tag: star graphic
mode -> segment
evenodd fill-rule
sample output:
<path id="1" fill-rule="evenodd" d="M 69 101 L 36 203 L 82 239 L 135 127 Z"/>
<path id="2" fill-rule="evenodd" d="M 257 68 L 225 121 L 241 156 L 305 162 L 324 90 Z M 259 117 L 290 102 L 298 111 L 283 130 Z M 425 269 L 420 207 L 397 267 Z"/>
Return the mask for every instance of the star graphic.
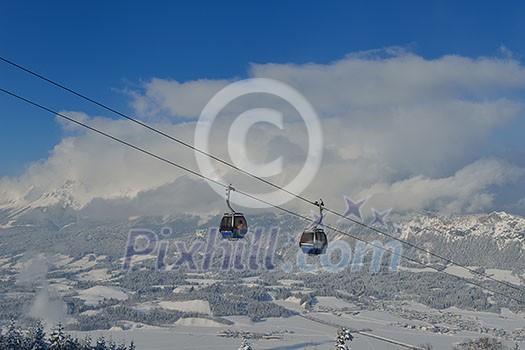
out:
<path id="1" fill-rule="evenodd" d="M 367 196 L 355 202 L 350 198 L 346 196 L 344 196 L 345 201 L 347 206 L 347 208 L 343 215 L 345 217 L 349 217 L 353 215 L 361 221 L 362 221 L 362 219 L 361 208 L 364 204 L 370 197 L 371 196 Z M 345 219 L 341 218 L 339 222 Z"/>
<path id="2" fill-rule="evenodd" d="M 387 225 L 385 221 L 386 218 L 392 210 L 392 208 L 390 208 L 382 212 L 377 211 L 376 209 L 372 208 L 373 215 L 374 217 L 371 223 L 370 224 L 371 226 L 377 223 L 382 227 L 387 227 Z"/>

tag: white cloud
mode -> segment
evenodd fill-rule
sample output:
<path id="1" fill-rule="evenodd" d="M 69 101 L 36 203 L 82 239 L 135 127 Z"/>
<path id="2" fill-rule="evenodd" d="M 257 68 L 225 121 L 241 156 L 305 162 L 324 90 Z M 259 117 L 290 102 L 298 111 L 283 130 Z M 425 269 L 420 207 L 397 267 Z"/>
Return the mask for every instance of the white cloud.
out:
<path id="1" fill-rule="evenodd" d="M 186 173 L 132 149 L 85 129 L 75 129 L 75 133 L 63 139 L 51 152 L 47 159 L 32 164 L 20 178 L 0 178 L 0 192 L 5 192 L 4 203 L 11 198 L 25 197 L 27 203 L 44 195 L 55 197 L 62 195 L 64 184 L 69 181 L 68 185 L 79 207 L 96 198 L 134 197 L 141 191 L 152 189 L 173 181 Z M 70 116 L 80 116 L 82 122 L 157 154 L 187 166 L 192 166 L 195 160 L 192 152 L 126 120 L 114 120 L 101 117 L 89 118 L 83 113 L 62 112 Z M 173 125 L 166 122 L 152 125 L 190 143 L 194 126 L 182 124 Z"/>
<path id="2" fill-rule="evenodd" d="M 359 197 L 372 193 L 377 208 L 392 206 L 401 210 L 433 209 L 456 212 L 493 209 L 499 186 L 512 186 L 523 174 L 523 170 L 501 159 L 487 158 L 484 150 L 487 138 L 496 130 L 503 130 L 510 122 L 523 115 L 523 90 L 525 86 L 525 69 L 517 60 L 450 56 L 429 60 L 402 50 L 392 50 L 352 54 L 339 61 L 328 64 L 252 64 L 248 76 L 273 78 L 286 82 L 305 95 L 321 116 L 325 144 L 325 152 L 321 170 L 304 195 L 310 198 L 322 197 L 329 203 L 343 204 L 342 194 Z M 75 179 L 75 197 L 82 205 L 94 198 L 135 198 L 128 208 L 141 209 L 137 199 L 148 198 L 148 212 L 155 212 L 155 203 L 165 211 L 168 192 L 179 203 L 193 203 L 179 209 L 199 207 L 190 200 L 193 194 L 176 187 L 183 183 L 196 189 L 204 184 L 181 178 L 186 173 L 95 135 L 64 124 L 65 131 L 75 131 L 54 148 L 48 159 L 33 164 L 21 178 L 0 178 L 0 191 L 6 199 L 22 195 L 31 196 L 60 187 L 67 179 Z M 236 100 L 215 123 L 211 138 L 212 153 L 229 160 L 226 139 L 231 122 L 237 114 L 251 108 L 285 108 L 285 130 L 266 124 L 257 124 L 249 134 L 248 154 L 261 163 L 284 155 L 286 173 L 268 180 L 283 185 L 297 174 L 305 158 L 308 145 L 306 129 L 294 114 L 275 98 L 253 97 Z M 192 143 L 196 119 L 211 96 L 229 83 L 225 80 L 200 80 L 184 82 L 154 78 L 144 85 L 144 91 L 133 93 L 133 104 L 137 113 L 168 134 Z M 192 169 L 197 169 L 192 151 L 129 122 L 101 117 L 89 118 L 84 113 L 67 113 L 81 120 Z M 229 181 L 246 190 L 269 191 L 268 187 L 248 179 L 220 165 L 219 172 Z M 210 208 L 222 200 L 207 188 L 194 196 L 202 201 L 209 197 Z M 175 117 L 187 119 L 184 123 L 169 122 Z"/>
<path id="3" fill-rule="evenodd" d="M 504 45 L 500 45 L 499 50 L 500 53 L 505 57 L 509 59 L 512 59 L 513 57 L 513 52 Z"/>
<path id="4" fill-rule="evenodd" d="M 154 78 L 144 85 L 145 94 L 133 93 L 133 106 L 138 114 L 142 116 L 154 117 L 170 115 L 185 118 L 189 118 L 193 119 L 197 117 L 207 102 L 222 88 L 230 83 L 224 80 L 199 80 L 180 83 L 174 80 L 166 80 Z"/>
<path id="5" fill-rule="evenodd" d="M 518 180 L 524 174 L 524 170 L 500 160 L 492 159 L 482 159 L 466 166 L 449 177 L 433 179 L 422 176 L 418 176 L 392 183 L 378 183 L 363 190 L 361 194 L 371 194 L 375 201 L 386 207 L 393 207 L 400 211 L 411 210 L 417 210 L 423 208 L 444 211 L 451 213 L 464 212 L 476 212 L 484 210 L 492 205 L 494 195 L 491 192 L 491 187 L 501 185 Z"/>
<path id="6" fill-rule="evenodd" d="M 57 115 L 55 119 L 64 131 L 73 132 L 84 132 L 85 128 L 64 118 Z M 89 116 L 85 113 L 81 112 L 69 111 L 60 111 L 59 113 L 65 116 L 81 123 L 85 124 L 90 120 Z"/>

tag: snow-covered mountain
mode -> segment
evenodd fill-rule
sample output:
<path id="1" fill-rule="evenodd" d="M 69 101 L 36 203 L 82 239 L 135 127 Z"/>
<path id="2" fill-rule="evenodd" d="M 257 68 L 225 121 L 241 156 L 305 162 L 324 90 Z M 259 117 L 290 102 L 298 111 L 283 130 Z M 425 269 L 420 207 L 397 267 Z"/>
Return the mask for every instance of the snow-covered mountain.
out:
<path id="1" fill-rule="evenodd" d="M 405 238 L 426 234 L 445 237 L 450 241 L 460 240 L 466 237 L 472 238 L 479 237 L 486 237 L 491 238 L 499 242 L 511 242 L 513 241 L 525 243 L 525 218 L 513 215 L 503 212 L 493 212 L 488 214 L 454 215 L 445 215 L 435 214 L 419 215 L 408 220 L 403 225 L 403 234 Z"/>
<path id="2" fill-rule="evenodd" d="M 431 214 L 421 214 L 408 218 L 401 223 L 403 239 L 427 250 L 465 265 L 497 269 L 511 270 L 518 274 L 523 274 L 523 266 L 525 266 L 525 218 L 503 212 L 493 212 L 485 214 L 455 215 Z M 435 263 L 442 264 L 442 262 L 429 254 L 412 248 L 405 247 L 405 251 L 426 263 Z"/>
<path id="3" fill-rule="evenodd" d="M 449 215 L 434 213 L 428 213 L 413 215 L 405 215 L 395 223 L 402 227 L 402 239 L 419 239 L 424 236 L 443 237 L 449 242 L 461 240 L 467 237 L 471 239 L 477 237 L 490 238 L 501 243 L 515 241 L 525 243 L 525 218 L 503 212 L 494 212 L 487 214 Z M 32 187 L 18 197 L 8 196 L 4 193 L 0 197 L 0 225 L 6 224 L 6 219 L 13 220 L 20 215 L 34 209 L 45 212 L 47 208 L 59 208 L 76 211 L 80 211 L 88 205 L 92 205 L 92 199 L 89 194 L 89 189 L 81 182 L 77 180 L 68 180 L 51 190 L 45 190 L 36 187 Z M 125 206 L 125 200 L 138 199 L 129 193 L 120 193 L 100 200 L 107 201 L 115 201 L 117 205 Z M 168 188 L 159 188 L 158 192 L 166 192 L 170 189 L 177 188 L 177 192 L 188 183 L 177 181 Z M 196 215 L 213 216 L 214 212 L 200 210 Z M 176 193 L 168 193 L 171 199 Z"/>
<path id="4" fill-rule="evenodd" d="M 86 185 L 80 181 L 71 179 L 64 182 L 60 182 L 53 186 L 42 187 L 32 186 L 22 191 L 13 189 L 6 185 L 0 188 L 0 227 L 6 226 L 9 221 L 14 219 L 29 210 L 37 210 L 44 211 L 48 208 L 60 208 L 79 212 L 82 216 L 126 219 L 131 216 L 143 216 L 174 215 L 178 213 L 197 214 L 203 216 L 215 215 L 225 207 L 224 200 L 202 181 L 203 186 L 195 186 L 196 182 L 183 175 L 172 182 L 156 188 L 140 191 L 136 188 L 129 188 L 122 186 L 106 192 L 94 191 Z"/>
<path id="5" fill-rule="evenodd" d="M 0 210 L 14 210 L 26 207 L 39 208 L 53 206 L 57 205 L 65 208 L 67 207 L 78 210 L 83 207 L 86 203 L 82 200 L 87 190 L 82 182 L 75 180 L 67 180 L 62 184 L 51 190 L 45 190 L 38 187 L 32 186 L 24 193 L 20 194 L 18 198 L 9 197 L 0 199 Z"/>
<path id="6" fill-rule="evenodd" d="M 67 211 L 74 212 L 79 210 L 84 207 L 87 189 L 81 181 L 71 180 L 67 181 L 51 190 L 45 190 L 36 186 L 32 186 L 22 193 L 16 198 L 12 193 L 8 194 L 4 192 L 0 198 L 0 228 L 9 228 L 17 225 L 17 221 L 24 216 L 29 215 L 31 211 L 37 211 L 40 217 L 44 216 L 49 207 L 54 213 Z M 57 215 L 48 213 L 52 222 L 51 216 Z M 21 220 L 26 224 L 26 220 Z"/>
<path id="7" fill-rule="evenodd" d="M 182 177 L 173 183 L 157 189 L 132 196 L 121 195 L 115 198 L 104 198 L 93 200 L 88 196 L 89 190 L 79 181 L 69 180 L 49 192 L 35 187 L 30 188 L 18 198 L 0 198 L 0 229 L 9 229 L 19 227 L 32 227 L 41 231 L 52 231 L 82 220 L 81 226 L 85 229 L 103 223 L 126 224 L 131 216 L 145 218 L 157 216 L 168 217 L 167 221 L 180 219 L 188 215 L 194 215 L 199 229 L 205 229 L 207 224 L 215 227 L 217 223 L 210 220 L 219 214 L 223 207 L 222 201 L 214 194 L 215 202 L 209 200 L 209 193 L 199 193 Z M 503 212 L 495 212 L 487 214 L 449 215 L 433 213 L 406 215 L 395 223 L 401 227 L 402 238 L 418 245 L 465 264 L 503 268 L 516 270 L 525 263 L 525 218 Z M 250 214 L 251 222 L 268 228 L 279 224 L 283 233 L 299 234 L 305 223 L 280 214 L 278 221 L 260 212 Z M 362 234 L 369 239 L 389 239 L 364 229 Z M 192 202 L 179 203 L 176 198 L 193 198 Z M 407 253 L 419 256 L 420 253 L 406 247 Z M 335 239 L 348 239 L 348 237 L 331 235 Z M 355 227 L 349 227 L 350 230 L 360 230 Z M 210 191 L 205 185 L 201 187 Z M 194 192 L 191 196 L 187 191 Z"/>

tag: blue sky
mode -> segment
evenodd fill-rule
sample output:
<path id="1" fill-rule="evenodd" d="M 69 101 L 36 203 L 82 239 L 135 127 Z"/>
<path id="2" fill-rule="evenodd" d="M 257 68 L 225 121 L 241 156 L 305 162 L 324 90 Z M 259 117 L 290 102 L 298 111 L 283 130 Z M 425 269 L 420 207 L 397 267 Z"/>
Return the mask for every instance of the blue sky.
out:
<path id="1" fill-rule="evenodd" d="M 498 48 L 503 44 L 519 57 L 525 52 L 525 22 L 522 18 L 525 8 L 522 2 L 412 1 L 391 2 L 367 1 L 234 1 L 156 2 L 98 1 L 81 2 L 61 1 L 4 2 L 0 14 L 0 51 L 2 55 L 128 112 L 127 97 L 119 91 L 150 77 L 168 77 L 183 81 L 193 79 L 243 77 L 250 62 L 304 63 L 308 62 L 325 63 L 342 58 L 346 53 L 404 44 L 427 59 L 447 54 L 458 54 L 472 57 L 498 55 Z M 28 162 L 42 158 L 61 137 L 59 128 L 51 117 L 3 96 L 0 100 L 0 111 L 3 122 L 0 131 L 0 147 L 11 151 L 3 154 L 0 175 L 19 174 Z M 93 109 L 4 65 L 0 65 L 0 77 L 2 85 L 26 94 L 60 109 Z"/>
<path id="2" fill-rule="evenodd" d="M 445 55 L 457 55 L 468 58 L 488 57 L 505 58 L 507 49 L 515 61 L 523 62 L 525 23 L 522 18 L 525 8 L 523 2 L 411 1 L 237 1 L 151 2 L 103 1 L 76 2 L 68 1 L 5 2 L 0 13 L 0 55 L 27 67 L 127 113 L 134 113 L 128 91 L 142 88 L 144 83 L 155 77 L 182 82 L 201 79 L 221 80 L 247 77 L 251 63 L 302 64 L 308 63 L 327 64 L 344 58 L 347 54 L 395 46 L 401 46 L 425 60 L 439 59 Z M 0 94 L 0 147 L 4 150 L 0 167 L 0 176 L 18 176 L 24 172 L 28 164 L 48 157 L 49 152 L 64 138 L 64 132 L 53 117 Z M 20 93 L 43 103 L 54 109 L 82 111 L 92 115 L 105 114 L 95 108 L 0 62 L 0 86 Z M 521 132 L 525 126 L 524 118 L 518 118 L 511 123 L 492 131 L 487 142 L 478 147 L 476 156 L 507 153 L 519 159 L 525 146 Z M 508 94 L 523 94 L 522 89 Z"/>

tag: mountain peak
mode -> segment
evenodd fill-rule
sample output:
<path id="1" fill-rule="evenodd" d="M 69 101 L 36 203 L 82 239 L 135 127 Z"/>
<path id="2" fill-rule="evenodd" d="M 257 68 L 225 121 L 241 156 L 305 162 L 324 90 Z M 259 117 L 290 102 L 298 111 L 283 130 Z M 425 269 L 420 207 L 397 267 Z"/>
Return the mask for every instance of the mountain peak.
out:
<path id="1" fill-rule="evenodd" d="M 404 226 L 404 232 L 406 236 L 424 233 L 429 233 L 437 235 L 448 235 L 451 237 L 461 237 L 469 235 L 480 236 L 490 236 L 496 239 L 505 240 L 519 240 L 525 242 L 525 218 L 520 216 L 512 215 L 502 211 L 500 212 L 495 211 L 490 213 L 462 215 L 449 215 L 435 214 L 431 216 L 425 215 L 421 215 L 407 221 Z"/>

